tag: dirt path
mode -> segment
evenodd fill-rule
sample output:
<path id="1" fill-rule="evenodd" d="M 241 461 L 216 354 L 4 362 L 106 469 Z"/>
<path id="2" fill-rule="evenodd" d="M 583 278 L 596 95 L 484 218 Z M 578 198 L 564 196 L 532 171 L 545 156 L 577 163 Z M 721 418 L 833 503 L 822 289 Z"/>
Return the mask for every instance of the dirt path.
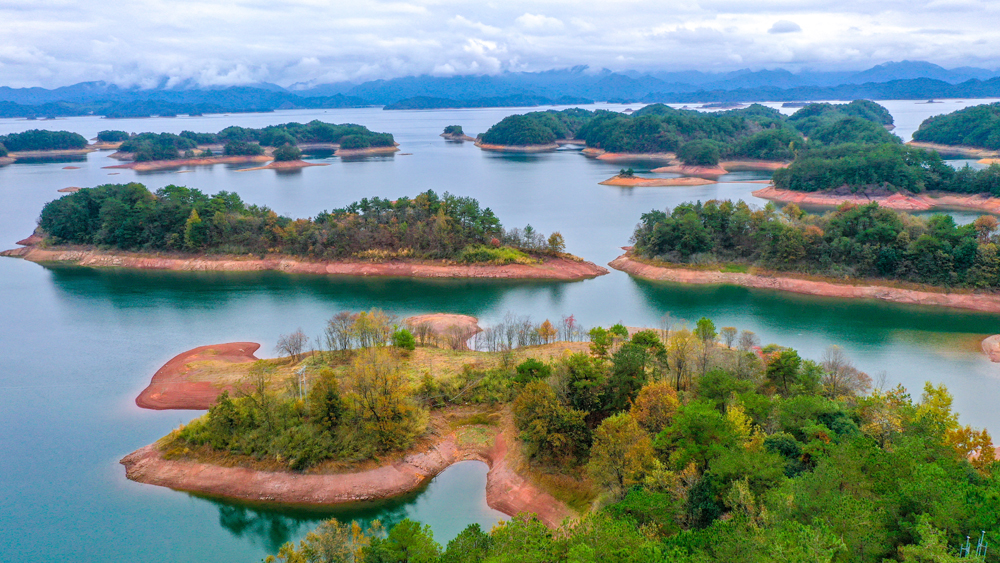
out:
<path id="1" fill-rule="evenodd" d="M 699 284 L 728 284 L 754 288 L 779 290 L 808 295 L 855 299 L 874 299 L 906 304 L 940 306 L 1000 314 L 1000 294 L 950 293 L 914 290 L 875 285 L 855 285 L 803 279 L 741 273 L 733 273 L 653 265 L 635 259 L 627 252 L 608 264 L 614 268 L 644 279 Z"/>
<path id="2" fill-rule="evenodd" d="M 233 390 L 232 386 L 214 382 L 208 377 L 204 380 L 198 380 L 203 371 L 208 371 L 211 367 L 224 368 L 226 364 L 239 364 L 252 362 L 258 360 L 254 353 L 261 345 L 251 342 L 235 342 L 231 343 L 202 346 L 181 353 L 170 360 L 154 374 L 149 385 L 138 395 L 135 401 L 140 408 L 159 410 L 175 409 L 192 410 L 206 410 L 214 404 L 219 394 L 225 390 Z M 191 366 L 195 362 L 199 362 L 199 366 Z"/>
<path id="3" fill-rule="evenodd" d="M 443 437 L 425 450 L 410 454 L 397 462 L 366 471 L 332 474 L 310 474 L 270 471 L 259 471 L 238 467 L 225 467 L 187 460 L 166 460 L 154 444 L 142 448 L 124 457 L 119 463 L 125 466 L 127 479 L 142 483 L 167 487 L 172 489 L 253 501 L 263 501 L 293 504 L 330 505 L 392 498 L 415 490 L 453 464 L 464 460 L 478 460 L 489 464 L 486 491 L 488 505 L 508 515 L 531 511 L 550 527 L 558 526 L 566 518 L 575 517 L 575 513 L 567 506 L 517 474 L 510 459 L 512 455 L 503 432 L 496 431 L 489 445 L 462 446 L 454 432 Z"/>
<path id="4" fill-rule="evenodd" d="M 346 261 L 312 262 L 285 256 L 261 259 L 237 257 L 154 255 L 123 252 L 108 252 L 85 248 L 47 248 L 27 247 L 0 252 L 0 256 L 19 257 L 35 262 L 69 262 L 82 266 L 187 271 L 255 271 L 272 270 L 296 274 L 438 278 L 526 279 L 572 281 L 587 279 L 607 274 L 608 270 L 590 262 L 565 258 L 546 258 L 542 263 L 497 265 L 481 264 L 458 264 L 441 261 L 396 261 L 379 263 Z"/>

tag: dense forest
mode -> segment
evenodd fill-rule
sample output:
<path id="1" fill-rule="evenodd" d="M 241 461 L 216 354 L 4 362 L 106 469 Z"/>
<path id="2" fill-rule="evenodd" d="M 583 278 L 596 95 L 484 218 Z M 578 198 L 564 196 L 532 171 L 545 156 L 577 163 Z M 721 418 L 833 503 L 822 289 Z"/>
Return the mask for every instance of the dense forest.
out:
<path id="1" fill-rule="evenodd" d="M 724 159 L 792 160 L 801 152 L 813 146 L 828 146 L 846 143 L 900 143 L 899 138 L 888 132 L 884 126 L 893 124 L 891 116 L 885 108 L 869 101 L 859 100 L 846 104 L 810 103 L 788 118 L 774 109 L 756 103 L 746 108 L 711 113 L 677 109 L 661 104 L 648 105 L 630 115 L 606 110 L 591 112 L 579 109 L 539 112 L 510 116 L 491 127 L 482 137 L 483 143 L 509 145 L 547 144 L 559 139 L 574 138 L 582 140 L 590 147 L 620 153 L 676 153 L 685 164 L 713 165 Z"/>
<path id="2" fill-rule="evenodd" d="M 1000 149 L 1000 101 L 989 104 L 973 106 L 950 113 L 931 117 L 924 121 L 913 135 L 915 141 L 986 148 L 995 150 Z"/>
<path id="3" fill-rule="evenodd" d="M 779 211 L 772 203 L 759 210 L 751 209 L 745 202 L 711 201 L 704 203 L 678 205 L 672 210 L 651 212 L 643 215 L 633 235 L 634 252 L 642 257 L 674 263 L 724 265 L 742 272 L 748 267 L 850 279 L 869 279 L 931 284 L 936 286 L 1000 289 L 1000 257 L 997 250 L 998 238 L 997 219 L 987 214 L 968 225 L 957 226 L 951 216 L 943 214 L 922 218 L 884 208 L 875 203 L 865 205 L 843 204 L 835 211 L 820 215 L 806 214 L 792 203 Z"/>
<path id="4" fill-rule="evenodd" d="M 901 386 L 891 387 L 857 369 L 843 351 L 833 345 L 818 362 L 802 358 L 795 350 L 773 344 L 762 347 L 754 333 L 721 326 L 703 317 L 692 327 L 665 321 L 658 330 L 630 331 L 621 326 L 591 328 L 589 352 L 566 353 L 551 360 L 533 358 L 531 350 L 498 350 L 498 358 L 512 354 L 519 359 L 486 367 L 478 361 L 452 376 L 405 377 L 402 366 L 415 343 L 382 314 L 374 311 L 334 316 L 321 339 L 333 343 L 310 357 L 317 369 L 306 401 L 296 401 L 295 389 L 276 391 L 254 384 L 237 400 L 226 396 L 205 416 L 174 434 L 167 455 L 184 455 L 184 448 L 223 448 L 231 453 L 297 460 L 307 452 L 353 457 L 360 435 L 372 452 L 404 447 L 422 430 L 428 412 L 457 404 L 484 409 L 471 423 L 487 427 L 498 424 L 497 411 L 509 412 L 530 470 L 546 488 L 585 514 L 553 531 L 529 514 L 518 515 L 487 532 L 473 524 L 442 548 L 429 528 L 405 519 L 387 531 L 377 522 L 366 528 L 330 519 L 296 545 L 287 543 L 272 560 L 291 562 L 647 562 L 707 563 L 711 561 L 781 562 L 956 562 L 967 535 L 993 541 L 1000 529 L 1000 482 L 990 435 L 959 423 L 946 387 L 927 383 L 917 399 Z M 522 323 L 551 341 L 563 330 L 546 323 Z M 365 393 L 391 397 L 382 407 L 365 410 Z M 278 427 L 289 419 L 303 421 L 293 428 Z"/>
<path id="5" fill-rule="evenodd" d="M 562 236 L 555 232 L 547 238 L 531 228 L 505 230 L 489 208 L 482 209 L 475 199 L 447 194 L 440 196 L 430 190 L 411 198 L 401 197 L 393 201 L 379 198 L 365 199 L 332 211 L 325 211 L 310 219 L 294 219 L 278 215 L 268 208 L 245 204 L 236 193 L 222 192 L 210 196 L 198 190 L 171 185 L 151 193 L 141 183 L 111 184 L 84 189 L 45 204 L 38 224 L 52 244 L 92 245 L 123 250 L 202 252 L 224 254 L 256 254 L 281 253 L 313 259 L 363 258 L 368 259 L 415 258 L 502 263 L 534 261 L 527 253 L 563 252 Z"/>
<path id="6" fill-rule="evenodd" d="M 63 150 L 81 149 L 86 148 L 88 142 L 84 137 L 76 133 L 65 131 L 52 131 L 35 129 L 19 133 L 13 133 L 0 136 L 0 144 L 8 151 L 16 152 L 27 151 Z"/>
<path id="7" fill-rule="evenodd" d="M 217 133 L 198 133 L 184 130 L 181 134 L 163 133 L 144 133 L 128 136 L 119 148 L 121 152 L 132 153 L 137 161 L 177 159 L 183 152 L 195 150 L 198 145 L 226 145 L 224 151 L 227 155 L 250 154 L 263 154 L 262 150 L 248 147 L 248 143 L 270 147 L 295 146 L 300 143 L 334 143 L 345 149 L 395 146 L 392 134 L 373 132 L 358 124 L 332 124 L 315 120 L 305 124 L 292 122 L 258 129 L 230 126 Z M 97 138 L 103 134 L 119 139 L 121 131 L 102 131 Z"/>

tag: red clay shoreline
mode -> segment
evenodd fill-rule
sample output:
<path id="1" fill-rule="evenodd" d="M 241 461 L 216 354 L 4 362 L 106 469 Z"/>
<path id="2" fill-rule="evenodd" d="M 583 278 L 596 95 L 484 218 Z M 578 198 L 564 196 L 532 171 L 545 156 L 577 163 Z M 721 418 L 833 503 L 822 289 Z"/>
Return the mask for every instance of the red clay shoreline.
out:
<path id="1" fill-rule="evenodd" d="M 119 460 L 126 470 L 126 477 L 133 481 L 201 494 L 246 500 L 306 505 L 333 505 L 391 498 L 416 490 L 450 466 L 461 461 L 474 460 L 485 462 L 490 468 L 487 478 L 486 492 L 488 506 L 510 515 L 525 512 L 535 513 L 547 526 L 555 527 L 576 515 L 568 506 L 533 485 L 517 473 L 511 464 L 507 442 L 513 437 L 497 431 L 490 446 L 461 446 L 455 432 L 442 437 L 428 450 L 408 454 L 400 461 L 365 471 L 335 474 L 311 474 L 271 471 L 260 471 L 239 467 L 227 467 L 180 459 L 171 460 L 165 459 L 156 444 L 146 445 Z"/>
<path id="2" fill-rule="evenodd" d="M 185 271 L 258 271 L 271 270 L 296 274 L 433 278 L 530 279 L 572 281 L 587 279 L 607 274 L 608 270 L 590 262 L 561 257 L 547 258 L 539 264 L 509 264 L 505 265 L 471 264 L 402 260 L 378 263 L 345 260 L 325 262 L 304 260 L 286 256 L 275 256 L 262 259 L 236 256 L 174 255 L 156 255 L 122 252 L 109 252 L 87 248 L 42 248 L 29 246 L 0 252 L 0 256 L 19 257 L 34 262 L 64 262 L 83 266 Z"/>
<path id="3" fill-rule="evenodd" d="M 232 386 L 220 386 L 207 381 L 189 381 L 188 374 L 190 370 L 187 364 L 195 361 L 212 360 L 230 363 L 250 363 L 258 359 L 253 353 L 261 347 L 257 342 L 234 342 L 230 343 L 201 346 L 179 354 L 167 362 L 152 377 L 150 383 L 135 399 L 135 404 L 141 408 L 156 410 L 207 410 L 215 403 L 219 394 L 225 390 L 233 391 Z"/>
<path id="4" fill-rule="evenodd" d="M 1000 313 L 1000 294 L 950 293 L 916 290 L 876 285 L 868 283 L 863 285 L 744 273 L 723 272 L 716 270 L 703 270 L 652 264 L 636 259 L 629 251 L 610 262 L 609 266 L 634 276 L 649 280 L 696 284 L 737 285 L 750 288 L 778 290 L 807 295 L 851 299 L 873 299 L 904 304 L 939 306 L 991 313 Z"/>
<path id="5" fill-rule="evenodd" d="M 803 192 L 779 189 L 770 184 L 766 187 L 752 192 L 752 196 L 782 203 L 794 203 L 801 206 L 824 207 L 834 208 L 845 202 L 855 203 L 861 205 L 876 202 L 881 206 L 900 211 L 927 211 L 937 208 L 974 210 L 1000 215 L 1000 199 L 982 195 L 966 195 L 946 193 L 909 194 L 899 193 L 888 195 L 867 195 L 860 193 L 838 195 L 834 193 L 812 192 Z"/>

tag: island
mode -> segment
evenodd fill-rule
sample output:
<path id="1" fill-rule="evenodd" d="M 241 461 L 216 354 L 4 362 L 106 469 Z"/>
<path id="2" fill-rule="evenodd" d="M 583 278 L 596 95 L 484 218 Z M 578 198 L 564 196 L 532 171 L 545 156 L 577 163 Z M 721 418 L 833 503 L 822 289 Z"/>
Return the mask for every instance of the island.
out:
<path id="1" fill-rule="evenodd" d="M 46 160 L 67 158 L 78 159 L 95 150 L 84 137 L 78 134 L 66 131 L 52 131 L 35 129 L 13 134 L 0 135 L 0 165 L 10 164 L 19 161 L 32 161 L 42 159 Z"/>
<path id="2" fill-rule="evenodd" d="M 911 145 L 937 151 L 944 154 L 976 158 L 994 158 L 1000 155 L 1000 103 L 995 103 L 971 106 L 954 112 L 931 117 L 925 120 L 914 133 Z"/>
<path id="3" fill-rule="evenodd" d="M 36 238 L 22 248 L 3 252 L 4 256 L 19 257 L 36 262 L 64 262 L 94 267 L 119 267 L 192 271 L 246 271 L 275 270 L 283 272 L 334 275 L 451 278 L 491 278 L 581 280 L 609 273 L 606 269 L 566 253 L 564 239 L 559 232 L 544 236 L 530 227 L 505 229 L 489 208 L 482 209 L 475 199 L 428 191 L 411 198 L 392 200 L 367 198 L 338 209 L 323 212 L 308 220 L 280 216 L 266 207 L 245 204 L 236 193 L 220 192 L 210 197 L 196 189 L 171 185 L 152 193 L 139 183 L 106 185 L 82 189 L 46 204 L 42 210 Z"/>
<path id="4" fill-rule="evenodd" d="M 948 214 L 922 218 L 885 208 L 876 202 L 860 205 L 845 202 L 833 212 L 811 216 L 792 203 L 780 210 L 770 204 L 762 210 L 753 210 L 745 202 L 715 201 L 683 204 L 666 211 L 655 210 L 643 215 L 632 237 L 636 244 L 609 265 L 644 279 L 701 284 L 729 284 L 829 297 L 878 299 L 892 302 L 952 307 L 1000 314 L 1000 259 L 997 255 L 998 221 L 991 215 L 982 216 L 970 225 L 958 226 Z"/>
<path id="5" fill-rule="evenodd" d="M 997 213 L 1000 209 L 1000 166 L 994 164 L 984 170 L 975 170 L 970 167 L 956 169 L 944 162 L 937 152 L 893 142 L 883 143 L 846 143 L 803 150 L 790 166 L 775 171 L 771 186 L 752 192 L 754 196 L 782 203 L 793 203 L 809 207 L 836 207 L 844 202 L 861 204 L 874 201 L 897 210 L 922 211 L 938 208 L 967 209 Z"/>
<path id="6" fill-rule="evenodd" d="M 869 101 L 859 100 L 846 104 L 813 103 L 805 105 L 789 117 L 759 104 L 711 113 L 671 108 L 663 104 L 652 104 L 630 114 L 601 110 L 593 112 L 579 109 L 537 112 L 508 116 L 490 128 L 476 143 L 483 150 L 510 152 L 536 152 L 553 151 L 566 144 L 582 145 L 584 156 L 609 161 L 651 161 L 664 164 L 651 170 L 655 174 L 673 174 L 681 177 L 643 177 L 621 174 L 600 183 L 615 186 L 688 186 L 712 183 L 725 174 L 742 170 L 771 172 L 790 166 L 792 162 L 811 151 L 850 143 L 857 144 L 901 143 L 888 129 L 892 127 L 892 117 L 884 107 Z"/>
<path id="7" fill-rule="evenodd" d="M 476 139 L 465 134 L 461 125 L 450 125 L 445 127 L 440 136 L 450 141 L 464 142 L 465 141 L 476 141 Z"/>
<path id="8" fill-rule="evenodd" d="M 987 503 L 954 503 L 954 494 L 988 498 L 995 486 L 993 441 L 987 431 L 960 424 L 946 386 L 927 382 L 918 394 L 876 382 L 835 345 L 813 360 L 784 345 L 762 343 L 754 333 L 700 318 L 692 326 L 666 321 L 654 330 L 619 325 L 584 329 L 571 316 L 555 322 L 511 317 L 481 329 L 464 350 L 457 339 L 432 341 L 411 322 L 374 309 L 334 315 L 316 340 L 299 331 L 277 337 L 277 358 L 214 366 L 209 354 L 193 359 L 190 368 L 227 374 L 218 382 L 227 385 L 205 414 L 121 459 L 130 480 L 187 491 L 263 503 L 324 505 L 394 497 L 416 489 L 453 463 L 471 458 L 488 464 L 486 503 L 513 517 L 487 532 L 472 524 L 445 547 L 435 543 L 431 529 L 406 519 L 385 530 L 378 522 L 356 527 L 330 518 L 298 543 L 284 545 L 277 555 L 281 561 L 305 561 L 310 553 L 356 553 L 364 561 L 446 561 L 657 561 L 664 552 L 689 553 L 703 561 L 776 561 L 800 554 L 795 560 L 886 559 L 897 553 L 945 554 L 946 530 L 967 530 L 995 516 Z M 929 515 L 956 505 L 951 520 L 939 523 Z M 320 341 L 312 351 L 302 344 Z"/>
<path id="9" fill-rule="evenodd" d="M 318 163 L 306 163 L 300 159 L 302 153 L 310 151 L 334 151 L 334 156 L 353 157 L 396 153 L 399 149 L 391 134 L 373 132 L 362 126 L 353 124 L 332 124 L 315 120 L 306 124 L 294 122 L 257 129 L 234 126 L 228 127 L 217 133 L 200 133 L 185 131 L 180 134 L 164 133 L 144 133 L 127 135 L 122 141 L 115 141 L 117 151 L 110 156 L 127 164 L 104 167 L 110 169 L 123 168 L 145 171 L 171 169 L 187 166 L 250 163 L 274 161 L 272 165 L 257 168 L 286 169 L 322 165 Z M 98 135 L 99 142 L 103 133 L 109 139 L 120 139 L 122 132 L 105 131 Z"/>

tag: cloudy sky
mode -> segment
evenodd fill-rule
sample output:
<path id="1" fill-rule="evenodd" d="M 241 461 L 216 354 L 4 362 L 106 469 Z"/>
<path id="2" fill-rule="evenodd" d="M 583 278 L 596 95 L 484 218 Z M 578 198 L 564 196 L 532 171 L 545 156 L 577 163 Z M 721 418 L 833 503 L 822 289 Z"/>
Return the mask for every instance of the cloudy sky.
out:
<path id="1" fill-rule="evenodd" d="M 5 0 L 0 3 L 0 85 L 53 87 L 89 80 L 107 80 L 123 85 L 151 85 L 162 77 L 214 86 L 268 80 L 285 86 L 298 82 L 358 81 L 424 73 L 444 75 L 559 68 L 582 64 L 616 70 L 726 70 L 772 68 L 827 70 L 860 70 L 886 61 L 927 60 L 946 67 L 977 66 L 993 69 L 1000 66 L 999 2 L 988 0 L 635 0 L 497 0 L 486 2 L 442 0 L 391 1 L 257 0 L 188 1 L 126 0 Z"/>

